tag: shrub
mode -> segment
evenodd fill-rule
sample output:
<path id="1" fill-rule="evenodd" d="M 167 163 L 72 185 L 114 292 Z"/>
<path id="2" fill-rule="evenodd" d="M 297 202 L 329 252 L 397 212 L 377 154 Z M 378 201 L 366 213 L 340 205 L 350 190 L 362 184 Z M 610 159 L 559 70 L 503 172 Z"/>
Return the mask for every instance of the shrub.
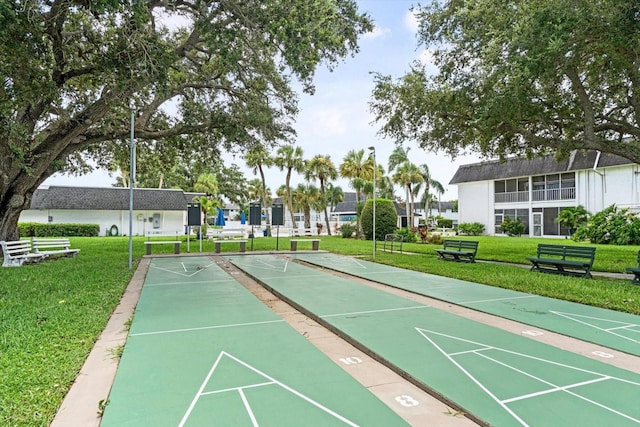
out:
<path id="1" fill-rule="evenodd" d="M 515 236 L 520 237 L 525 230 L 525 226 L 522 222 L 520 218 L 510 219 L 512 218 L 505 218 L 500 227 L 499 226 L 500 231 L 510 236 Z"/>
<path id="2" fill-rule="evenodd" d="M 567 207 L 562 209 L 559 214 L 555 221 L 556 222 L 567 227 L 572 235 L 579 227 L 588 224 L 589 212 L 581 205 L 580 205 L 575 207 Z"/>
<path id="3" fill-rule="evenodd" d="M 385 234 L 390 234 L 395 232 L 397 227 L 397 215 L 394 204 L 391 200 L 379 198 L 376 198 L 376 240 L 384 240 Z M 373 200 L 369 198 L 366 202 L 362 210 L 361 219 L 361 226 L 366 240 L 373 240 Z"/>
<path id="4" fill-rule="evenodd" d="M 579 227 L 572 237 L 572 239 L 578 241 L 587 239 L 592 243 L 603 244 L 626 245 L 636 245 L 640 244 L 640 218 L 635 214 L 629 212 L 627 208 L 618 210 L 616 205 L 612 205 L 590 217 L 587 225 Z"/>
<path id="5" fill-rule="evenodd" d="M 407 228 L 403 228 L 399 230 L 396 233 L 402 236 L 403 236 L 403 242 L 410 243 L 414 243 L 417 241 L 416 234 L 414 231 L 410 230 Z"/>
<path id="6" fill-rule="evenodd" d="M 340 228 L 339 230 L 343 238 L 351 238 L 353 235 L 355 231 L 355 227 L 351 224 L 343 224 Z"/>
<path id="7" fill-rule="evenodd" d="M 441 234 L 440 234 L 433 233 L 426 236 L 425 242 L 431 244 L 436 244 L 440 245 L 443 244 L 444 239 Z"/>
<path id="8" fill-rule="evenodd" d="M 437 226 L 440 228 L 452 228 L 453 226 L 453 220 L 442 217 L 438 217 L 437 220 Z"/>
<path id="9" fill-rule="evenodd" d="M 34 237 L 69 237 L 73 236 L 90 237 L 94 237 L 99 235 L 99 224 L 85 224 L 63 223 L 39 223 L 29 222 L 27 223 L 19 223 L 18 228 L 19 234 L 21 238 Z"/>
<path id="10" fill-rule="evenodd" d="M 473 223 L 462 223 L 458 225 L 458 232 L 461 234 L 466 234 L 476 236 L 482 234 L 485 230 L 485 226 L 478 222 Z"/>

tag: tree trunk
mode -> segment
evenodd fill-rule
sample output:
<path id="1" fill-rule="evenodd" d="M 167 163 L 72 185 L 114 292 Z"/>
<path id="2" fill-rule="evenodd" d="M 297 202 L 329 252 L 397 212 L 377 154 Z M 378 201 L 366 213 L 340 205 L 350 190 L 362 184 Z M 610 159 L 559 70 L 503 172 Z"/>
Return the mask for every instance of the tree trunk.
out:
<path id="1" fill-rule="evenodd" d="M 321 192 L 324 203 L 324 208 L 325 220 L 327 232 L 328 235 L 331 236 L 331 231 L 329 219 L 327 210 L 326 195 L 324 185 L 324 181 L 320 179 Z"/>
<path id="2" fill-rule="evenodd" d="M 289 210 L 292 223 L 292 226 L 295 230 L 297 227 L 297 222 L 296 222 L 293 208 L 292 195 L 290 185 L 291 168 L 289 168 L 286 177 L 286 182 L 287 202 L 287 206 Z"/>
<path id="3" fill-rule="evenodd" d="M 0 200 L 0 240 L 10 241 L 19 239 L 18 223 L 20 215 L 22 211 L 30 208 L 32 196 L 34 190 L 20 192 L 12 191 L 10 187 L 6 192 L 2 193 L 2 197 Z"/>

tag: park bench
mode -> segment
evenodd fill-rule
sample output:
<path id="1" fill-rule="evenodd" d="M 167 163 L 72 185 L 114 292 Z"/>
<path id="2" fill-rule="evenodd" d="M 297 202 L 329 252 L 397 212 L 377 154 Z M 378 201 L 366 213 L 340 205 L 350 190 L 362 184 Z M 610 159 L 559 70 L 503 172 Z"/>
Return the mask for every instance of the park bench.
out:
<path id="1" fill-rule="evenodd" d="M 470 262 L 475 262 L 475 258 L 479 242 L 477 241 L 444 239 L 443 249 L 435 249 L 441 259 L 448 260 Z"/>
<path id="2" fill-rule="evenodd" d="M 292 229 L 291 234 L 293 236 L 312 236 L 313 232 L 312 228 L 294 228 L 296 229 Z"/>
<path id="3" fill-rule="evenodd" d="M 71 257 L 75 257 L 81 249 L 70 249 L 71 244 L 68 238 L 50 238 L 32 237 L 32 244 L 33 252 L 46 255 L 46 256 L 55 255 L 63 255 Z"/>
<path id="4" fill-rule="evenodd" d="M 320 239 L 291 239 L 290 242 L 290 250 L 293 251 L 297 251 L 298 243 L 303 243 L 310 242 L 312 245 L 312 250 L 316 251 L 319 250 Z"/>
<path id="5" fill-rule="evenodd" d="M 402 254 L 402 250 L 403 240 L 404 236 L 399 234 L 386 234 L 383 243 L 383 251 L 388 251 L 393 252 L 394 250 L 398 251 Z"/>
<path id="6" fill-rule="evenodd" d="M 46 254 L 32 252 L 32 246 L 30 240 L 19 240 L 17 241 L 0 241 L 0 247 L 2 247 L 3 257 L 3 267 L 15 267 L 23 265 L 23 263 L 36 262 L 46 258 Z"/>
<path id="7" fill-rule="evenodd" d="M 175 254 L 180 254 L 180 246 L 181 242 L 179 236 L 180 231 L 176 230 L 171 230 L 155 229 L 146 232 L 147 239 L 144 243 L 146 247 L 146 254 L 150 256 L 152 252 L 151 250 L 152 246 L 157 245 L 173 245 Z M 169 236 L 173 236 L 175 240 L 154 240 L 154 237 L 161 237 L 165 238 Z"/>
<path id="8" fill-rule="evenodd" d="M 626 272 L 634 274 L 634 278 L 631 281 L 636 284 L 640 284 L 640 251 L 638 251 L 637 258 L 638 265 L 635 267 L 630 267 L 626 268 Z"/>
<path id="9" fill-rule="evenodd" d="M 226 228 L 221 229 L 207 229 L 207 237 L 209 240 L 218 239 L 223 239 L 227 238 L 232 239 L 238 238 L 245 239 L 245 230 L 242 228 Z"/>
<path id="10" fill-rule="evenodd" d="M 571 246 L 548 244 L 538 244 L 536 257 L 526 257 L 533 265 L 530 270 L 589 278 L 591 275 L 590 271 L 592 267 L 595 257 L 595 247 Z"/>
<path id="11" fill-rule="evenodd" d="M 220 253 L 221 251 L 221 245 L 224 244 L 234 243 L 235 244 L 239 244 L 240 252 L 245 252 L 246 250 L 246 246 L 247 240 L 241 239 L 243 240 L 237 239 L 231 239 L 227 240 L 219 239 L 214 241 L 215 243 L 215 253 Z"/>

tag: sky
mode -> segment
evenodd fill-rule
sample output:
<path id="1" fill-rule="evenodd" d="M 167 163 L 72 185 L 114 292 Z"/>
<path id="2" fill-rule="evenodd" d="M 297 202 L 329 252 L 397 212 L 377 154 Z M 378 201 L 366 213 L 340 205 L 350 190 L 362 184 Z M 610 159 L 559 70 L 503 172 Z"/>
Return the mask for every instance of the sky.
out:
<path id="1" fill-rule="evenodd" d="M 368 107 L 374 85 L 372 72 L 399 78 L 405 74 L 413 61 L 420 60 L 429 65 L 430 57 L 428 51 L 418 45 L 417 32 L 417 22 L 410 9 L 416 2 L 409 0 L 358 0 L 359 9 L 370 14 L 376 29 L 360 38 L 360 51 L 352 57 L 348 57 L 331 72 L 322 67 L 318 69 L 314 80 L 316 88 L 314 96 L 300 94 L 300 111 L 294 126 L 297 132 L 296 144 L 302 148 L 304 159 L 310 159 L 318 154 L 325 155 L 329 154 L 337 168 L 349 151 L 363 149 L 368 153 L 367 147 L 375 146 L 376 160 L 388 173 L 388 159 L 395 146 L 394 141 L 377 135 L 380 125 L 372 122 L 374 118 Z M 432 178 L 440 182 L 446 190 L 440 199 L 444 201 L 457 199 L 457 188 L 448 184 L 459 166 L 479 161 L 478 156 L 459 156 L 453 159 L 443 153 L 427 152 L 410 143 L 403 146 L 409 150 L 409 158 L 415 165 L 427 164 Z M 110 176 L 106 170 L 79 177 L 57 174 L 46 180 L 44 185 L 61 185 L 107 187 L 116 181 L 115 175 Z M 265 170 L 267 185 L 274 192 L 285 180 L 285 172 L 272 168 Z M 247 179 L 256 178 L 246 166 L 243 159 L 229 155 L 225 160 L 226 164 L 235 163 L 244 171 Z M 344 192 L 352 191 L 347 180 L 340 179 L 334 184 L 341 186 Z M 292 187 L 304 181 L 304 177 L 293 174 L 291 181 Z M 396 194 L 402 197 L 405 193 L 400 189 L 396 189 Z"/>

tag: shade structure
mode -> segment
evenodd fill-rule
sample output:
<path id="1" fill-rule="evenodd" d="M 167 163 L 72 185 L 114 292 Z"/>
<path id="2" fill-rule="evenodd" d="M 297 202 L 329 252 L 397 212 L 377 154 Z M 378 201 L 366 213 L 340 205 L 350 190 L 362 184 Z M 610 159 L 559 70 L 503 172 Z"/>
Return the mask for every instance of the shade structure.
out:
<path id="1" fill-rule="evenodd" d="M 243 226 L 246 222 L 246 218 L 245 213 L 246 212 L 242 211 L 240 217 L 240 222 Z"/>

